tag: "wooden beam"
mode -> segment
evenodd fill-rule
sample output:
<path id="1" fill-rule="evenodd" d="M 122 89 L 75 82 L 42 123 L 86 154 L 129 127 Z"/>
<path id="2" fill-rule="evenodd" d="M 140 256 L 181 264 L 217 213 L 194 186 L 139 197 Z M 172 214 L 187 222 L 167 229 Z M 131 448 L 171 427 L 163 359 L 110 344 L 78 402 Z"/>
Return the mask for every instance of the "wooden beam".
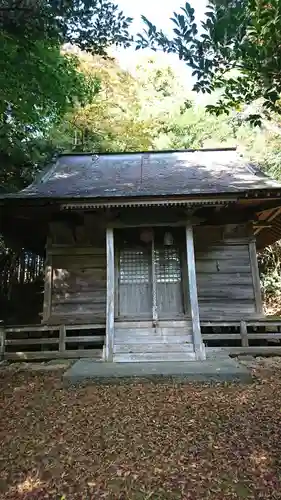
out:
<path id="1" fill-rule="evenodd" d="M 273 211 L 267 219 L 259 221 L 262 223 L 266 223 L 271 222 L 281 213 L 281 207 L 276 208 L 278 209 L 273 209 Z M 264 226 L 260 225 L 254 232 L 255 236 L 261 232 L 264 227 L 269 227 L 272 225 L 268 226 Z"/>
<path id="2" fill-rule="evenodd" d="M 106 314 L 106 330 L 105 353 L 105 360 L 109 362 L 113 362 L 113 353 L 114 331 L 114 299 L 115 295 L 114 286 L 114 273 L 115 275 L 114 266 L 114 239 L 113 228 L 106 228 L 106 247 L 107 269 L 107 291 Z"/>
<path id="3" fill-rule="evenodd" d="M 202 340 L 199 313 L 198 299 L 197 288 L 196 273 L 195 264 L 194 245 L 193 236 L 193 229 L 191 225 L 186 225 L 186 242 L 187 260 L 188 282 L 189 288 L 188 293 L 189 293 L 191 313 L 193 332 L 193 338 L 195 353 L 197 358 L 201 360 L 206 359 L 205 350 Z"/>
<path id="4" fill-rule="evenodd" d="M 252 275 L 253 283 L 254 294 L 256 306 L 256 312 L 262 314 L 263 314 L 263 306 L 261 290 L 259 272 L 257 257 L 256 249 L 256 245 L 255 241 L 253 241 L 249 243 L 249 252 Z"/>
<path id="5" fill-rule="evenodd" d="M 84 350 L 66 350 L 63 354 L 59 351 L 48 351 L 26 352 L 20 352 L 22 351 L 14 352 L 5 352 L 5 359 L 10 360 L 21 361 L 32 360 L 51 359 L 49 360 L 61 358 L 67 359 L 86 358 L 96 359 L 98 361 L 102 361 L 102 349 L 86 349 Z"/>

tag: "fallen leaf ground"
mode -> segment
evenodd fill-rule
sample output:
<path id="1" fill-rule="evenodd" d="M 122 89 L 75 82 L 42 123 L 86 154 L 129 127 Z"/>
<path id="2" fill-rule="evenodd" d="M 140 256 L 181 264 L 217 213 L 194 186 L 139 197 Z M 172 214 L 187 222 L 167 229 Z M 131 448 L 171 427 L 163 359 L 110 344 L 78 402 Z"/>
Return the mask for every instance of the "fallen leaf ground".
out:
<path id="1" fill-rule="evenodd" d="M 214 385 L 192 384 L 175 385 L 171 382 L 163 384 L 139 383 L 120 385 L 91 385 L 74 389 L 61 387 L 61 371 L 43 373 L 26 371 L 1 370 L 1 406 L 0 425 L 1 443 L 0 498 L 7 500 L 41 499 L 90 500 L 103 499 L 164 500 L 190 499 L 194 500 L 261 499 L 281 499 L 281 368 L 262 370 L 253 385 L 219 384 Z"/>

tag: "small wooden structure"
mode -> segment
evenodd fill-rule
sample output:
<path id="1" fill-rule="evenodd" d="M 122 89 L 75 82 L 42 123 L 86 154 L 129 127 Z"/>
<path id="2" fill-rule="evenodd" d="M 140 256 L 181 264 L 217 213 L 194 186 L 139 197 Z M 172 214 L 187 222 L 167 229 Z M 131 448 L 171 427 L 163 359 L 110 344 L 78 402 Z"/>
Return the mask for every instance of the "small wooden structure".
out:
<path id="1" fill-rule="evenodd" d="M 263 324 L 268 325 L 263 314 L 256 250 L 280 238 L 280 232 L 273 227 L 281 215 L 281 184 L 270 179 L 240 156 L 235 149 L 112 154 L 76 154 L 60 155 L 29 187 L 18 193 L 1 196 L 1 231 L 9 242 L 45 256 L 45 280 L 42 324 L 31 327 L 25 326 L 25 331 L 45 332 L 45 338 L 24 338 L 31 343 L 43 345 L 42 358 L 65 355 L 67 347 L 85 342 L 90 349 L 68 349 L 69 356 L 93 356 L 92 344 L 97 344 L 102 350 L 102 359 L 115 362 L 171 360 L 176 361 L 206 359 L 205 343 L 215 337 L 225 341 L 239 338 L 242 346 L 223 345 L 231 352 L 250 349 L 249 340 L 251 335 L 266 335 L 255 331 Z M 3 347 L 21 342 L 13 335 L 24 330 L 22 326 L 2 328 L 6 333 Z M 208 333 L 208 327 L 227 327 L 225 333 Z M 275 322 L 276 331 L 269 333 L 277 339 L 281 339 L 280 324 Z M 51 351 L 45 350 L 48 345 L 57 346 Z M 248 327 L 256 329 L 252 333 L 247 331 Z"/>

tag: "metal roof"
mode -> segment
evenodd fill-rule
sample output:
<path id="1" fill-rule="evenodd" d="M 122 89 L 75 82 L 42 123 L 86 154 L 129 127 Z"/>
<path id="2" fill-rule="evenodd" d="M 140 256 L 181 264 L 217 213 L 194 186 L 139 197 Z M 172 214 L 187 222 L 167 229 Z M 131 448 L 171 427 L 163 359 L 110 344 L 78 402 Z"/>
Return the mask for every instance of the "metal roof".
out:
<path id="1" fill-rule="evenodd" d="M 281 189 L 281 184 L 269 178 L 246 160 L 234 149 L 207 150 L 136 153 L 88 154 L 66 154 L 58 156 L 51 166 L 44 172 L 28 187 L 16 194 L 5 195 L 1 198 L 97 198 L 171 196 L 181 195 L 186 196 L 211 195 L 227 193 L 234 194 L 244 193 L 254 190 L 264 190 Z"/>

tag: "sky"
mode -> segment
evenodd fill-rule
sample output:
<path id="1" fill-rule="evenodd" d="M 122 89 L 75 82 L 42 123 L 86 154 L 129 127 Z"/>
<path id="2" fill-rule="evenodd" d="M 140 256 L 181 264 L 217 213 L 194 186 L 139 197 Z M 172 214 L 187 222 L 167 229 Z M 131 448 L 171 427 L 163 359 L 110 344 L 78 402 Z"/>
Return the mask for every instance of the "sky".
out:
<path id="1" fill-rule="evenodd" d="M 157 26 L 162 28 L 164 31 L 168 31 L 172 24 L 170 20 L 174 11 L 179 12 L 180 8 L 185 5 L 185 0 L 116 0 L 121 10 L 127 15 L 134 18 L 133 26 L 133 30 L 135 33 L 141 30 L 142 26 L 141 15 L 143 14 Z M 195 9 L 197 20 L 202 19 L 207 2 L 207 0 L 191 0 L 191 6 Z"/>
<path id="2" fill-rule="evenodd" d="M 116 2 L 125 15 L 134 18 L 131 29 L 133 35 L 143 30 L 144 25 L 141 19 L 142 14 L 150 20 L 154 24 L 168 34 L 171 34 L 173 24 L 170 19 L 173 15 L 173 12 L 180 12 L 180 7 L 184 6 L 186 0 L 117 0 Z M 131 71 L 135 65 L 151 53 L 151 51 L 145 51 L 141 50 L 136 52 L 132 47 L 128 49 L 118 49 L 114 54 L 123 68 Z M 179 61 L 178 57 L 175 55 L 159 54 L 157 57 L 165 63 L 170 64 L 179 75 L 186 81 L 187 87 L 192 87 L 190 71 L 183 62 Z M 207 0 L 190 0 L 191 5 L 195 9 L 196 19 L 198 23 L 203 19 L 206 10 Z"/>

